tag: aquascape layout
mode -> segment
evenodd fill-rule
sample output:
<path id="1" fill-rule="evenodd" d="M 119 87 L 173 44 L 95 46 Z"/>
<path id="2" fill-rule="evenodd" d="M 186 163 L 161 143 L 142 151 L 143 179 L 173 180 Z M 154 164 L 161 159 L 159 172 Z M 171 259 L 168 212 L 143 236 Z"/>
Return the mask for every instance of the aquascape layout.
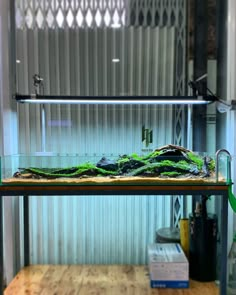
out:
<path id="1" fill-rule="evenodd" d="M 181 146 L 167 145 L 156 149 L 147 155 L 141 156 L 134 153 L 129 155 L 121 155 L 115 160 L 103 157 L 96 163 L 87 162 L 82 164 L 63 168 L 31 167 L 19 168 L 11 178 L 4 179 L 2 182 L 26 183 L 39 182 L 51 182 L 92 183 L 127 183 L 138 182 L 142 183 L 171 182 L 215 182 L 215 161 L 212 157 L 206 156 L 201 156 Z"/>

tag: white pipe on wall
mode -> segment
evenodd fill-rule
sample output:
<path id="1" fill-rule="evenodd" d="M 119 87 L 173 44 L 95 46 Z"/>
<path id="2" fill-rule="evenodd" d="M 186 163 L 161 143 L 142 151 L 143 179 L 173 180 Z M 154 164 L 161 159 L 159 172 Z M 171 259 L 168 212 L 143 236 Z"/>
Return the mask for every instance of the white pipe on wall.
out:
<path id="1" fill-rule="evenodd" d="M 235 99 L 236 95 L 236 82 L 235 84 L 236 76 L 236 0 L 228 0 L 228 7 L 227 30 L 228 28 L 227 37 L 227 44 L 222 44 L 222 46 L 227 46 L 227 97 L 224 99 L 230 100 Z M 230 111 L 226 113 L 226 130 L 227 134 L 226 137 L 227 141 L 226 143 L 226 147 L 230 152 L 233 156 L 232 175 L 232 179 L 235 184 L 236 178 L 236 167 L 235 163 L 236 159 L 236 111 Z M 230 207 L 229 209 L 229 223 L 228 221 L 229 227 L 228 231 L 229 241 L 229 248 L 232 242 L 233 236 L 236 229 L 236 218 Z M 236 190 L 234 185 L 233 191 L 234 189 L 234 194 L 236 194 Z"/>

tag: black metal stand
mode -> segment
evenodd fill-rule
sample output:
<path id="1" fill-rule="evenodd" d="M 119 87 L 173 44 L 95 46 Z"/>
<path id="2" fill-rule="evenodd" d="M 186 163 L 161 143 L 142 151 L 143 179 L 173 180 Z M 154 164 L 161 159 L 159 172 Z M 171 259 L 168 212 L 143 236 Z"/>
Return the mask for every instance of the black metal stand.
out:
<path id="1" fill-rule="evenodd" d="M 227 236 L 228 228 L 228 194 L 224 195 L 226 196 L 222 196 L 221 203 L 221 252 L 220 271 L 220 294 L 225 295 L 227 294 L 227 252 L 228 234 Z"/>
<path id="2" fill-rule="evenodd" d="M 24 265 L 27 266 L 30 264 L 30 253 L 29 236 L 29 196 L 23 196 L 23 211 L 24 217 L 23 215 L 24 233 Z"/>
<path id="3" fill-rule="evenodd" d="M 2 205 L 3 196 L 24 196 L 23 202 L 24 210 L 24 260 L 25 265 L 29 265 L 30 260 L 29 257 L 30 250 L 29 239 L 29 199 L 31 195 L 45 196 L 60 195 L 118 195 L 116 196 L 122 195 L 173 195 L 177 194 L 182 195 L 208 195 L 221 196 L 221 212 L 222 216 L 221 221 L 221 245 L 220 278 L 220 295 L 226 295 L 227 253 L 227 238 L 228 216 L 228 186 L 224 184 L 220 185 L 215 184 L 203 185 L 181 185 L 177 184 L 171 185 L 170 184 L 166 185 L 159 184 L 157 185 L 79 185 L 44 185 L 42 191 L 42 185 L 29 185 L 25 186 L 7 185 L 0 185 L 0 294 L 3 294 L 4 288 L 4 278 L 3 267 L 4 263 L 3 258 L 3 241 L 4 237 L 3 232 L 3 203 Z"/>

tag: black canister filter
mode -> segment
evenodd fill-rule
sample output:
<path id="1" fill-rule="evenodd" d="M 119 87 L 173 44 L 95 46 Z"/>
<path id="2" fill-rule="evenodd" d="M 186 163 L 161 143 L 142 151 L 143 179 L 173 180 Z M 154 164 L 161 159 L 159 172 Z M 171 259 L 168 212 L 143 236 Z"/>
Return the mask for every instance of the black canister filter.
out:
<path id="1" fill-rule="evenodd" d="M 214 281 L 216 278 L 216 268 L 217 246 L 217 218 L 215 214 L 209 214 L 205 215 L 199 214 L 190 214 L 190 228 L 189 226 L 190 234 L 190 243 L 189 256 L 190 278 L 195 280 L 205 282 L 210 281 Z"/>

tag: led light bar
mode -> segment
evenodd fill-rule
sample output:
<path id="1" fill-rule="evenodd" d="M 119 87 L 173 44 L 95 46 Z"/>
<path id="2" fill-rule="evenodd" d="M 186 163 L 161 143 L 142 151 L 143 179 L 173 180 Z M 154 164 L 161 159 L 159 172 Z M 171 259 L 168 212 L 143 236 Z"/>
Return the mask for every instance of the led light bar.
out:
<path id="1" fill-rule="evenodd" d="M 175 104 L 182 105 L 197 105 L 208 104 L 216 101 L 215 97 L 211 96 L 202 97 L 202 96 L 195 97 L 193 96 L 113 96 L 109 97 L 99 96 L 64 96 L 42 95 L 20 95 L 16 94 L 15 97 L 16 101 L 22 103 L 47 104 L 153 104 L 158 105 L 156 104 L 162 105 L 166 104 L 177 105 Z"/>

